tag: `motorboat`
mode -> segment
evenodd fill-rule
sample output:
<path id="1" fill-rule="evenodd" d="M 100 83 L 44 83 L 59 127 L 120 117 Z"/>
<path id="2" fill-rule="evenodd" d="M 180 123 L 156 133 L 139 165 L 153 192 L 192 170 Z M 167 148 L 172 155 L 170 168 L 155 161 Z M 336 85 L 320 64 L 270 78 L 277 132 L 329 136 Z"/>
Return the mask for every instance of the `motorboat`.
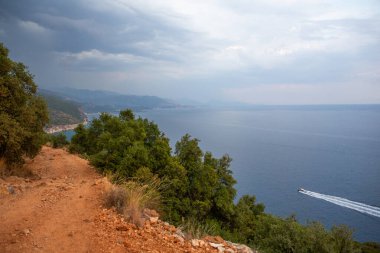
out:
<path id="1" fill-rule="evenodd" d="M 298 188 L 298 192 L 306 191 L 303 189 L 303 188 Z"/>

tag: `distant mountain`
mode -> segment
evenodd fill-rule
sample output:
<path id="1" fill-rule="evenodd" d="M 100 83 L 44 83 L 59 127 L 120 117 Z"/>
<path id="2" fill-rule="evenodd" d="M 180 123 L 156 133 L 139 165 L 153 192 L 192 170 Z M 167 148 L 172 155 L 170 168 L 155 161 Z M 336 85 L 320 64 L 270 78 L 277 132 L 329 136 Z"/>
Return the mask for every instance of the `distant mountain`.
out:
<path id="1" fill-rule="evenodd" d="M 49 116 L 50 120 L 49 124 L 52 126 L 61 125 L 65 125 L 81 123 L 85 119 L 85 115 L 82 110 L 80 104 L 74 101 L 60 96 L 51 91 L 45 90 L 40 88 L 38 94 L 44 98 L 47 103 L 49 112 Z"/>
<path id="2" fill-rule="evenodd" d="M 52 92 L 56 95 L 66 99 L 71 100 L 80 104 L 85 112 L 112 112 L 122 110 L 120 109 L 130 108 L 134 110 L 138 110 L 158 108 L 170 108 L 178 106 L 178 105 L 171 101 L 161 98 L 154 96 L 141 96 L 120 94 L 115 92 L 96 90 L 77 89 L 71 88 L 61 88 Z"/>

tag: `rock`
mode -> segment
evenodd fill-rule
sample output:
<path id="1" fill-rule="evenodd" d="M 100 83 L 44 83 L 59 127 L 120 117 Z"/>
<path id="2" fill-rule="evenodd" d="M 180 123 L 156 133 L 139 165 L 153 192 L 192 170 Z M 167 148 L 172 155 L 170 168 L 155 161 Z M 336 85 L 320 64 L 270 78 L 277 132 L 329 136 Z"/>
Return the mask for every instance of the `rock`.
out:
<path id="1" fill-rule="evenodd" d="M 224 251 L 227 253 L 234 253 L 236 252 L 232 249 L 228 248 Z"/>
<path id="2" fill-rule="evenodd" d="M 151 224 L 154 224 L 158 222 L 158 217 L 150 217 L 149 220 Z"/>
<path id="3" fill-rule="evenodd" d="M 10 195 L 11 194 L 15 194 L 15 191 L 13 186 L 11 185 L 7 187 L 7 189 Z"/>
<path id="4" fill-rule="evenodd" d="M 118 226 L 117 225 L 116 230 L 121 231 L 128 231 L 129 229 L 127 226 L 123 225 L 122 226 Z"/>
<path id="5" fill-rule="evenodd" d="M 218 236 L 208 236 L 204 237 L 205 240 L 209 242 L 224 244 L 226 243 L 222 237 Z"/>
<path id="6" fill-rule="evenodd" d="M 213 243 L 214 242 L 209 242 L 209 245 L 212 247 L 218 249 L 216 248 L 223 247 L 223 244 Z"/>
<path id="7" fill-rule="evenodd" d="M 236 246 L 235 246 L 237 250 L 238 253 L 254 253 L 252 249 L 245 245 L 241 244 L 236 244 Z"/>
<path id="8" fill-rule="evenodd" d="M 192 239 L 191 241 L 191 245 L 194 247 L 199 247 L 200 246 L 199 241 L 198 239 Z"/>
<path id="9" fill-rule="evenodd" d="M 183 238 L 185 238 L 185 235 L 180 228 L 177 228 L 175 234 Z"/>
<path id="10" fill-rule="evenodd" d="M 206 246 L 206 242 L 203 240 L 199 240 L 199 243 L 200 247 L 205 247 Z"/>
<path id="11" fill-rule="evenodd" d="M 178 235 L 174 235 L 174 239 L 175 237 L 174 242 L 177 243 L 181 243 L 179 244 L 183 245 L 185 240 L 184 239 L 184 238 Z"/>
<path id="12" fill-rule="evenodd" d="M 175 233 L 176 231 L 176 227 L 171 225 L 169 228 L 169 230 L 170 232 Z"/>
<path id="13" fill-rule="evenodd" d="M 25 229 L 24 228 L 23 233 L 26 235 L 30 234 L 30 230 L 29 229 Z"/>
<path id="14" fill-rule="evenodd" d="M 226 249 L 222 246 L 221 246 L 216 249 L 218 249 L 218 253 L 223 253 L 225 250 Z"/>
<path id="15" fill-rule="evenodd" d="M 157 211 L 153 209 L 151 209 L 145 208 L 143 212 L 144 214 L 144 216 L 149 217 L 159 217 L 159 215 Z"/>

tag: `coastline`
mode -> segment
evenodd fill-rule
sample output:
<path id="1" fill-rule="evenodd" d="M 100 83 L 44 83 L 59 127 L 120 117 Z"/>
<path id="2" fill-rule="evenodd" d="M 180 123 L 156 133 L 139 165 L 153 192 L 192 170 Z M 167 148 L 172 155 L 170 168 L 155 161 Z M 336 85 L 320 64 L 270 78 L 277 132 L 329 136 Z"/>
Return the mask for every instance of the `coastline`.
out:
<path id="1" fill-rule="evenodd" d="M 80 124 L 87 125 L 88 123 L 88 119 L 87 117 L 82 121 L 84 122 L 73 124 L 61 125 L 57 125 L 46 128 L 44 130 L 46 133 L 51 134 L 74 129 Z"/>

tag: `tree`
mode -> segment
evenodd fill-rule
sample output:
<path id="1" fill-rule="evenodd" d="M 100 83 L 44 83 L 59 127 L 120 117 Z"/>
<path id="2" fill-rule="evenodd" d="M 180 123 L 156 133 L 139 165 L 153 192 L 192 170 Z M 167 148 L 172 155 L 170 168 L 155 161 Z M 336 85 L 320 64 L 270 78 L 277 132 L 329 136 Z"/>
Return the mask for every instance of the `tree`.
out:
<path id="1" fill-rule="evenodd" d="M 355 245 L 352 237 L 353 231 L 348 227 L 344 225 L 340 225 L 336 226 L 334 225 L 331 230 L 331 232 L 335 246 L 335 252 L 340 253 L 352 253 L 359 252 L 359 250 Z"/>
<path id="2" fill-rule="evenodd" d="M 46 105 L 43 99 L 36 95 L 37 87 L 33 80 L 33 75 L 29 72 L 24 64 L 12 61 L 8 56 L 9 50 L 0 42 L 0 159 L 4 159 L 9 169 L 12 165 L 24 163 L 23 156 L 34 157 L 39 151 L 43 143 L 43 128 L 48 122 L 48 113 Z"/>
<path id="3" fill-rule="evenodd" d="M 61 148 L 68 144 L 69 144 L 64 133 L 61 132 L 57 134 L 53 134 L 49 136 L 49 141 L 50 141 L 53 148 Z"/>

